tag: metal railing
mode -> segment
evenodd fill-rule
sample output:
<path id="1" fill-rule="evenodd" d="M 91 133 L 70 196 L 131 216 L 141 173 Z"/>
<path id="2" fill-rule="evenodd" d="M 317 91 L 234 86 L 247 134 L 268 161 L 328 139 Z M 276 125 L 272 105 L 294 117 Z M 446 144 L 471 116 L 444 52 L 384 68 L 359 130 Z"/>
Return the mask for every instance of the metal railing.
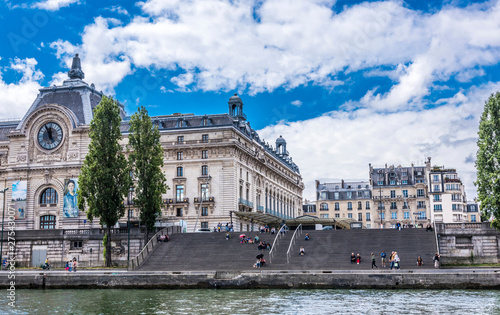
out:
<path id="1" fill-rule="evenodd" d="M 274 240 L 269 253 L 269 261 L 271 264 L 273 254 L 274 252 L 275 246 L 279 244 L 279 243 L 278 239 L 284 236 L 284 229 L 288 227 L 285 225 L 283 225 L 277 233 Z"/>
<path id="2" fill-rule="evenodd" d="M 239 204 L 242 204 L 251 208 L 253 208 L 253 202 L 251 202 L 245 199 L 241 198 L 239 198 Z"/>
<path id="3" fill-rule="evenodd" d="M 297 237 L 302 234 L 302 224 L 299 224 L 299 225 L 295 230 L 291 240 L 290 243 L 287 253 L 287 264 L 289 263 L 289 259 L 291 254 L 292 245 L 295 244 L 296 238 Z M 299 231 L 299 234 L 297 234 L 297 231 Z"/>
<path id="4" fill-rule="evenodd" d="M 133 258 L 129 261 L 129 270 L 135 269 L 140 266 L 153 251 L 157 245 L 158 241 L 157 239 L 159 235 L 163 235 L 166 231 L 166 235 L 175 233 L 173 232 L 180 233 L 181 226 L 169 226 L 162 229 L 155 234 L 143 248 L 137 256 Z M 170 229 L 170 234 L 169 232 Z"/>

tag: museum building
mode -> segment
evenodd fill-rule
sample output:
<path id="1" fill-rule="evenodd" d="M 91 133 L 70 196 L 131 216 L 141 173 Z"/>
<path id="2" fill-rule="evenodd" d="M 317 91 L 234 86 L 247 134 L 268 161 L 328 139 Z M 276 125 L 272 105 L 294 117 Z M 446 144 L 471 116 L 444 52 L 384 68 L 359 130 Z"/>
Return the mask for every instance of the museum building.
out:
<path id="1" fill-rule="evenodd" d="M 206 115 L 178 114 L 151 117 L 153 122 L 160 130 L 164 156 L 164 170 L 169 188 L 163 196 L 164 206 L 158 220 L 158 226 L 181 222 L 189 233 L 204 227 L 212 229 L 219 223 L 233 222 L 235 231 L 250 231 L 252 223 L 234 214 L 240 212 L 256 212 L 267 213 L 285 219 L 302 215 L 302 194 L 304 187 L 299 170 L 287 151 L 285 138 L 279 136 L 274 147 L 265 142 L 250 125 L 243 111 L 243 102 L 237 94 L 229 98 L 227 113 Z M 90 141 L 88 134 L 95 107 L 99 104 L 103 94 L 83 81 L 84 77 L 77 54 L 67 79 L 62 85 L 43 88 L 21 121 L 0 121 L 0 182 L 1 202 L 5 198 L 5 215 L 15 213 L 16 230 L 61 229 L 84 229 L 100 227 L 98 220 L 89 223 L 85 213 L 76 209 L 78 178 Z M 125 114 L 124 106 L 120 104 L 123 137 L 121 143 L 126 153 L 130 117 Z M 128 200 L 124 200 L 132 220 L 138 223 L 139 213 Z M 120 221 L 120 225 L 126 224 L 127 214 Z"/>

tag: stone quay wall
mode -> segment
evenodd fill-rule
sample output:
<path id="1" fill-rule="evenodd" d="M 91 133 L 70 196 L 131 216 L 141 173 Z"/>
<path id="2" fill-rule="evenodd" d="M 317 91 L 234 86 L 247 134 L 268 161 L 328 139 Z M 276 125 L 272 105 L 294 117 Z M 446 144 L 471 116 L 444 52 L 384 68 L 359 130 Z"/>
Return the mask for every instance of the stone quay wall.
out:
<path id="1" fill-rule="evenodd" d="M 435 224 L 442 264 L 468 264 L 491 263 L 500 263 L 500 231 L 490 227 L 490 222 L 484 222 L 482 223 L 463 223 L 441 224 Z"/>
<path id="2" fill-rule="evenodd" d="M 142 273 L 116 273 L 108 272 L 88 274 L 83 272 L 71 273 L 17 273 L 15 279 L 15 289 L 28 288 L 52 289 L 71 288 L 89 289 L 94 288 L 127 288 L 131 289 L 148 288 L 176 289 L 183 288 L 249 289 L 272 288 L 324 288 L 347 289 L 500 289 L 500 277 L 496 271 L 462 271 L 452 272 L 424 272 L 414 273 L 410 271 L 402 272 L 364 273 L 339 273 L 328 271 L 293 272 L 289 271 L 263 272 L 236 272 L 232 271 L 202 272 Z M 3 272 L 0 275 L 0 287 L 7 288 L 8 284 L 7 273 Z"/>

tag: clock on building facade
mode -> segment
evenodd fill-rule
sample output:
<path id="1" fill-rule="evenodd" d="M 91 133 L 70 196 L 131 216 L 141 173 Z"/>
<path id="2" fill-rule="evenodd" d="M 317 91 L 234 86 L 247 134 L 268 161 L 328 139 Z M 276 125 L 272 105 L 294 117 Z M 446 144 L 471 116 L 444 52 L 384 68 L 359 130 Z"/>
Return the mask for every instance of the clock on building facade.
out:
<path id="1" fill-rule="evenodd" d="M 42 148 L 49 150 L 56 148 L 62 141 L 63 135 L 62 129 L 57 123 L 51 122 L 43 124 L 38 133 L 38 142 Z"/>

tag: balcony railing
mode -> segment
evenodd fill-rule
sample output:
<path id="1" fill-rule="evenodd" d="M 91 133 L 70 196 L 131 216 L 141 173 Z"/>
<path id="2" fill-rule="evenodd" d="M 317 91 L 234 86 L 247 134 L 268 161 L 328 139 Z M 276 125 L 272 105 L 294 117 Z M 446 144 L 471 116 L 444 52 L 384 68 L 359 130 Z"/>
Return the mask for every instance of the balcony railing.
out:
<path id="1" fill-rule="evenodd" d="M 214 201 L 214 197 L 204 197 L 206 198 L 199 197 L 195 197 L 194 199 L 194 203 L 213 203 Z"/>
<path id="2" fill-rule="evenodd" d="M 238 203 L 248 207 L 253 208 L 253 202 L 251 202 L 245 199 L 241 198 L 240 197 Z"/>
<path id="3" fill-rule="evenodd" d="M 179 199 L 175 198 L 169 198 L 171 199 L 166 199 L 164 200 L 164 204 L 184 204 L 189 203 L 189 198 L 183 198 Z"/>
<path id="4" fill-rule="evenodd" d="M 257 205 L 257 210 L 260 211 L 264 212 L 262 211 L 264 211 L 264 207 L 259 205 L 258 207 Z M 312 212 L 311 210 L 310 212 Z"/>
<path id="5" fill-rule="evenodd" d="M 269 214 L 280 217 L 280 218 L 287 219 L 292 219 L 293 217 L 285 215 L 273 210 L 266 208 L 266 213 Z"/>

